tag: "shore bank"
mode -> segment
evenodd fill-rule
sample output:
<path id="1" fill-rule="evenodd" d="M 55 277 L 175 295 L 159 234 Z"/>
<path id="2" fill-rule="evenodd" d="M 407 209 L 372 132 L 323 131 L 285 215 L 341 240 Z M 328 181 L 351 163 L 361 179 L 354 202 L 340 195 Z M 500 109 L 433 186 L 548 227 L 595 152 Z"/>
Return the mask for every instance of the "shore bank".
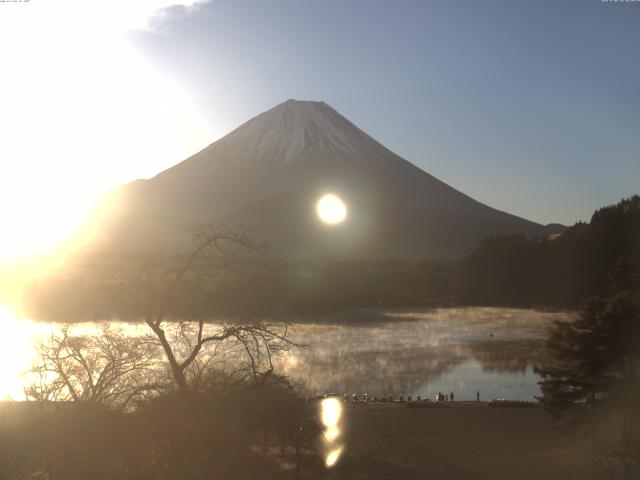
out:
<path id="1" fill-rule="evenodd" d="M 430 479 L 438 480 L 487 479 L 582 479 L 587 480 L 604 478 L 603 474 L 584 458 L 573 443 L 552 428 L 551 419 L 541 407 L 521 408 L 488 408 L 488 402 L 450 402 L 440 408 L 414 409 L 406 408 L 405 404 L 346 403 L 345 453 L 337 467 L 329 472 L 326 478 L 363 479 Z"/>

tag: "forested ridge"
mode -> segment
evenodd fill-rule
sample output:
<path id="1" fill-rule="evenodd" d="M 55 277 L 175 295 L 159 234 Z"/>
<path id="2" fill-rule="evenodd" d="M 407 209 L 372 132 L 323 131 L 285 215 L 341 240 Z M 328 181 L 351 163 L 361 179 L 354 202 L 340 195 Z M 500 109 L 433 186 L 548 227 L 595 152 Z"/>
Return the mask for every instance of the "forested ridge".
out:
<path id="1" fill-rule="evenodd" d="M 527 239 L 522 235 L 501 236 L 484 239 L 479 247 L 466 259 L 459 274 L 461 283 L 458 301 L 473 304 L 520 305 L 540 305 L 566 307 L 576 307 L 584 299 L 602 292 L 606 288 L 609 278 L 615 267 L 623 258 L 640 252 L 640 196 L 636 195 L 619 203 L 596 210 L 588 223 L 580 222 L 567 229 L 563 234 L 552 239 L 540 238 Z"/>

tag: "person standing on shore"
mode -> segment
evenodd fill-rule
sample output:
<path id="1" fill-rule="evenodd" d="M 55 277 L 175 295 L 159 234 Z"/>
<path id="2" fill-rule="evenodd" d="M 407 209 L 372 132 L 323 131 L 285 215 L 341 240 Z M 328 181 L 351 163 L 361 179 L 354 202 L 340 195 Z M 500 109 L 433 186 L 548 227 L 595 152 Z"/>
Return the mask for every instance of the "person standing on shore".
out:
<path id="1" fill-rule="evenodd" d="M 480 394 L 479 390 L 477 390 L 476 395 L 476 401 L 479 402 L 480 400 Z"/>
<path id="2" fill-rule="evenodd" d="M 454 394 L 452 391 L 449 396 L 451 402 L 453 402 L 455 398 L 454 395 Z"/>

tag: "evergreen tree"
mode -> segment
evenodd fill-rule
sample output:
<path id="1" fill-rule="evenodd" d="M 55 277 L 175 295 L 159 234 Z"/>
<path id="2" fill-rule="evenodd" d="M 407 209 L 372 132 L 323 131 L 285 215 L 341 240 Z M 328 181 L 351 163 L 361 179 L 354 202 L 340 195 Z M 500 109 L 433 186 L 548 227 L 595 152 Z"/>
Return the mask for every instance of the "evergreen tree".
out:
<path id="1" fill-rule="evenodd" d="M 542 393 L 541 402 L 556 420 L 558 427 L 578 440 L 584 453 L 594 462 L 610 474 L 611 478 L 631 479 L 640 472 L 640 244 L 632 254 L 627 255 L 618 263 L 606 292 L 585 302 L 577 319 L 572 322 L 557 322 L 549 335 L 547 346 L 551 354 L 549 364 L 538 368 Z"/>

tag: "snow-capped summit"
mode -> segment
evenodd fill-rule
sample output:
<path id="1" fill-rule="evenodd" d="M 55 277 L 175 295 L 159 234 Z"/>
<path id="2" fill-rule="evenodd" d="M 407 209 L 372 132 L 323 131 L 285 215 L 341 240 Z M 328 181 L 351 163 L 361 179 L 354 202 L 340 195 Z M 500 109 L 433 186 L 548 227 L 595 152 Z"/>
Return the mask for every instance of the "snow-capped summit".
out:
<path id="1" fill-rule="evenodd" d="M 502 233 L 549 234 L 545 227 L 486 206 L 447 185 L 390 151 L 324 102 L 288 100 L 255 117 L 193 156 L 148 180 L 142 180 L 120 187 L 115 193 L 119 210 L 103 223 L 104 241 L 134 248 L 174 247 L 189 240 L 184 230 L 192 223 L 221 223 L 230 228 L 249 228 L 259 237 L 269 241 L 272 253 L 297 256 L 424 257 L 458 256 L 469 252 L 484 236 Z M 317 220 L 315 203 L 325 192 L 341 196 L 349 211 L 348 220 L 336 228 L 328 229 Z"/>
<path id="2" fill-rule="evenodd" d="M 359 159 L 366 157 L 368 162 L 383 162 L 390 152 L 323 101 L 302 101 L 290 99 L 253 118 L 203 151 L 199 157 L 224 163 L 244 161 L 264 165 L 286 165 L 296 161 L 312 161 L 322 157 L 326 158 Z"/>

